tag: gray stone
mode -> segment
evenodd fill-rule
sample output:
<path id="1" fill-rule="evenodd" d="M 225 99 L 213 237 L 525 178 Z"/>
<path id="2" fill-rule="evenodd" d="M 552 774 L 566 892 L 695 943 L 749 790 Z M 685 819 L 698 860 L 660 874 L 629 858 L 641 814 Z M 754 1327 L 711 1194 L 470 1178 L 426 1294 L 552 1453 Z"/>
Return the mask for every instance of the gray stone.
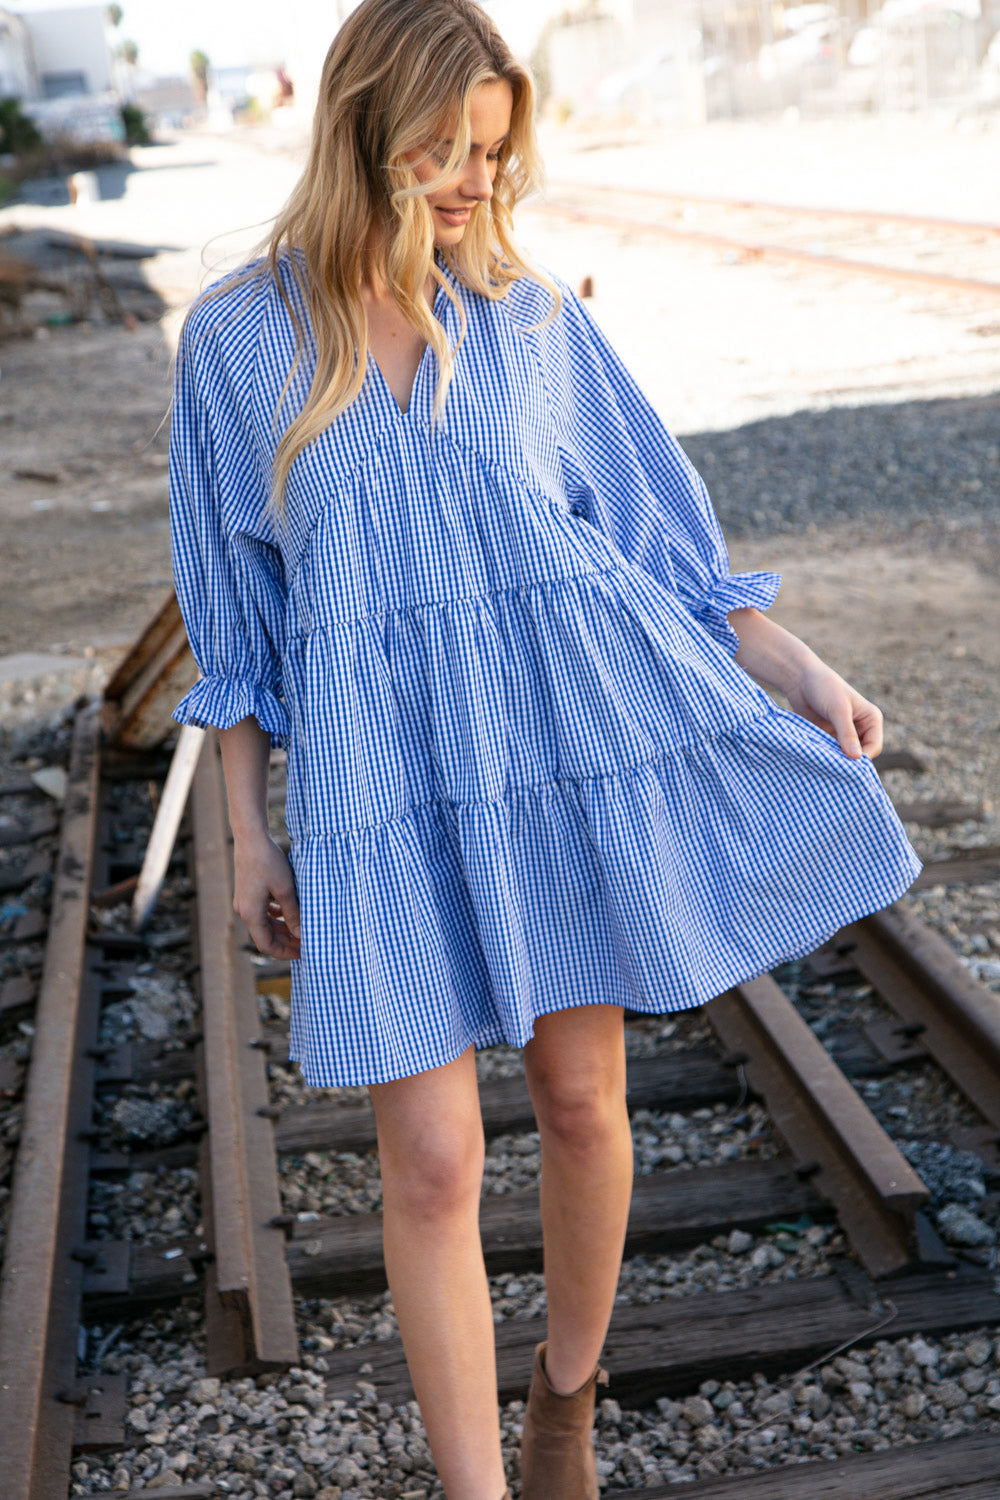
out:
<path id="1" fill-rule="evenodd" d="M 171 1144 L 179 1139 L 183 1132 L 175 1110 L 168 1101 L 125 1097 L 118 1100 L 111 1112 L 111 1133 L 114 1139 L 122 1144 L 163 1145 Z"/>
<path id="2" fill-rule="evenodd" d="M 221 1383 L 218 1378 L 206 1377 L 193 1382 L 188 1390 L 188 1398 L 195 1403 L 215 1403 L 219 1398 Z"/>
<path id="3" fill-rule="evenodd" d="M 682 1416 L 692 1427 L 697 1428 L 711 1421 L 714 1413 L 711 1404 L 705 1398 L 698 1396 L 692 1396 L 685 1400 L 682 1406 Z"/>
<path id="4" fill-rule="evenodd" d="M 948 1243 L 967 1248 L 980 1248 L 992 1246 L 997 1242 L 996 1230 L 986 1223 L 967 1207 L 958 1203 L 948 1203 L 937 1214 L 937 1225 L 943 1237 Z"/>

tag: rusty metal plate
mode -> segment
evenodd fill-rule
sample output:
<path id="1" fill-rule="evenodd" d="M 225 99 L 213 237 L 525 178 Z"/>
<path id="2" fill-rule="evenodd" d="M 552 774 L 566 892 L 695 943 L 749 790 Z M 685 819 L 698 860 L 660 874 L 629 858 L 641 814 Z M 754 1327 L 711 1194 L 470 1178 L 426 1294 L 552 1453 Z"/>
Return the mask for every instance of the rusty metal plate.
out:
<path id="1" fill-rule="evenodd" d="M 124 1373 L 108 1373 L 83 1377 L 77 1383 L 77 1394 L 82 1404 L 77 1407 L 72 1448 L 77 1451 L 91 1451 L 104 1448 L 119 1448 L 126 1445 L 125 1418 L 128 1407 L 128 1375 Z"/>
<path id="2" fill-rule="evenodd" d="M 860 1030 L 882 1060 L 891 1066 L 895 1066 L 917 1061 L 926 1061 L 928 1054 L 919 1039 L 919 1035 L 907 1035 L 912 1029 L 903 1022 L 888 1020 L 862 1024 Z"/>
<path id="3" fill-rule="evenodd" d="M 84 1295 L 117 1294 L 127 1294 L 130 1287 L 133 1246 L 131 1241 L 115 1240 L 88 1240 L 85 1245 L 84 1273 L 82 1290 Z"/>

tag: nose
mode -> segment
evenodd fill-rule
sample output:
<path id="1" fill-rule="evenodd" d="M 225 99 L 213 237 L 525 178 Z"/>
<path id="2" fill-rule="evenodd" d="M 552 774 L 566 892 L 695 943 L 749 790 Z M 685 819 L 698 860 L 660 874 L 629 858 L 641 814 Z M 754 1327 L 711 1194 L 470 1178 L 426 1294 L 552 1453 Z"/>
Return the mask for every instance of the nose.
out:
<path id="1" fill-rule="evenodd" d="M 489 201 L 493 194 L 493 184 L 488 162 L 483 156 L 473 153 L 468 159 L 461 183 L 461 191 L 463 196 L 481 201 Z"/>

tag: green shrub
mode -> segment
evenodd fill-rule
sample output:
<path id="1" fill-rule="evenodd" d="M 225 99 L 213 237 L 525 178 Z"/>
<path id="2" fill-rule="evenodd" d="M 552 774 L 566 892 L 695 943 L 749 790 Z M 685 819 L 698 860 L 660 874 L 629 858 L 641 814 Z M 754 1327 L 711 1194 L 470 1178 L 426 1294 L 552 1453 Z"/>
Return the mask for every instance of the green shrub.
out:
<path id="1" fill-rule="evenodd" d="M 34 123 L 24 112 L 19 101 L 11 97 L 0 98 L 0 154 L 24 155 L 37 150 L 42 145 L 42 137 Z"/>
<path id="2" fill-rule="evenodd" d="M 140 106 L 132 104 L 122 104 L 120 112 L 127 145 L 148 145 L 152 143 L 152 137 L 147 116 Z"/>

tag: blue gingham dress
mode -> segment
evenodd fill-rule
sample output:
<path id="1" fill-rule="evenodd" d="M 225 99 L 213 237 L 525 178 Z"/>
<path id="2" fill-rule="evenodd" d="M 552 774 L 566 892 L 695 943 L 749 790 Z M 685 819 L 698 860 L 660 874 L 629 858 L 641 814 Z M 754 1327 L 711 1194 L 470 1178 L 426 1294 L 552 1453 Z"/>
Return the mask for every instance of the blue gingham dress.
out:
<path id="1" fill-rule="evenodd" d="M 471 292 L 445 271 L 469 319 L 443 417 L 431 423 L 437 364 L 428 346 L 403 415 L 372 359 L 359 397 L 293 463 L 283 524 L 267 508 L 277 401 L 294 356 L 294 327 L 275 283 L 265 275 L 195 306 L 179 348 L 171 444 L 171 521 L 176 590 L 202 678 L 174 711 L 179 722 L 227 727 L 252 714 L 288 752 L 287 822 L 302 914 L 302 958 L 292 964 L 291 1054 L 311 1085 L 379 1083 L 444 1064 L 471 1046 L 527 1042 L 537 1015 L 595 1002 L 657 1013 L 697 1006 L 737 982 L 813 949 L 844 923 L 892 902 L 920 868 L 869 759 L 849 760 L 829 735 L 776 704 L 736 663 L 728 610 L 771 604 L 781 580 L 771 573 L 730 575 L 724 539 L 702 482 L 580 300 L 561 281 L 562 311 L 542 328 L 551 294 L 527 277 L 496 302 Z M 434 308 L 454 346 L 461 330 L 456 309 L 441 289 Z M 291 394 L 292 410 L 312 377 L 308 361 Z M 306 316 L 295 281 L 284 267 L 285 292 Z"/>

